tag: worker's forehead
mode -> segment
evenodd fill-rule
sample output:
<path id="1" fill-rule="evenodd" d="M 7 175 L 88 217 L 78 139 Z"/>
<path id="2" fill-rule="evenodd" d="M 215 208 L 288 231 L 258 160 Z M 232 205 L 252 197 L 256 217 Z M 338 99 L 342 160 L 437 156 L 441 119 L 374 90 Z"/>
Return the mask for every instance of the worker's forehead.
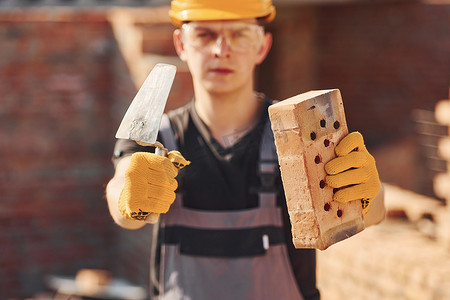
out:
<path id="1" fill-rule="evenodd" d="M 196 27 L 200 27 L 217 28 L 243 26 L 250 24 L 257 24 L 257 23 L 256 19 L 252 18 L 253 19 L 246 19 L 228 20 L 224 20 L 204 21 L 194 21 L 187 23 Z"/>

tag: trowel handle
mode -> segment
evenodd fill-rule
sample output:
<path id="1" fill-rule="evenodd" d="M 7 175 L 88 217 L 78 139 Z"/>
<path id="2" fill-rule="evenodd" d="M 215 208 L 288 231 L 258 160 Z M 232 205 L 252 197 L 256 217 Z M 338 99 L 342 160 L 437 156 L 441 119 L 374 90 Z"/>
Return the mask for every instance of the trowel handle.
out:
<path id="1" fill-rule="evenodd" d="M 168 149 L 164 147 L 161 143 L 157 142 L 156 146 L 155 151 L 154 153 L 158 155 L 167 157 L 168 153 Z M 157 213 L 150 213 L 145 220 L 146 223 L 155 224 L 158 222 L 159 218 L 159 214 Z"/>
<path id="2" fill-rule="evenodd" d="M 155 151 L 154 153 L 161 156 L 167 157 L 168 155 L 168 149 L 163 147 L 161 148 L 157 147 L 156 146 Z"/>
<path id="3" fill-rule="evenodd" d="M 150 213 L 145 220 L 146 223 L 155 224 L 158 222 L 159 218 L 159 214 L 155 213 Z"/>

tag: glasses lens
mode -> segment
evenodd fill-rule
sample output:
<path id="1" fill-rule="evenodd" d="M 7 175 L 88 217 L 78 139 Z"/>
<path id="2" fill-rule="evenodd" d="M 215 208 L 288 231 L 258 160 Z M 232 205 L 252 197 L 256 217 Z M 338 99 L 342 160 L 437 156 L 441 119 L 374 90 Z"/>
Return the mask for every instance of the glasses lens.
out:
<path id="1" fill-rule="evenodd" d="M 202 49 L 209 48 L 220 43 L 226 43 L 234 51 L 240 52 L 247 51 L 252 47 L 258 46 L 261 41 L 264 34 L 261 26 L 254 24 L 241 23 L 223 24 L 216 26 L 209 24 L 199 24 L 187 23 L 182 26 L 184 41 L 193 47 Z"/>

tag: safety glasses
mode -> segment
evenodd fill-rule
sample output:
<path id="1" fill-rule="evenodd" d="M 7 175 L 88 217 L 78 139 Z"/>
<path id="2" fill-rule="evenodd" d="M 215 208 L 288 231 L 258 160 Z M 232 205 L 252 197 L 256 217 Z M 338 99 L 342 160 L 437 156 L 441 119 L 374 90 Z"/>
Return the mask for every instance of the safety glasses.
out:
<path id="1" fill-rule="evenodd" d="M 229 46 L 232 51 L 237 52 L 246 52 L 253 47 L 258 47 L 261 45 L 264 35 L 264 30 L 262 26 L 255 24 L 240 22 L 225 22 L 221 23 L 205 22 L 199 23 L 187 23 L 182 25 L 182 37 L 184 43 L 200 50 L 210 50 L 214 47 L 219 47 L 224 43 Z"/>

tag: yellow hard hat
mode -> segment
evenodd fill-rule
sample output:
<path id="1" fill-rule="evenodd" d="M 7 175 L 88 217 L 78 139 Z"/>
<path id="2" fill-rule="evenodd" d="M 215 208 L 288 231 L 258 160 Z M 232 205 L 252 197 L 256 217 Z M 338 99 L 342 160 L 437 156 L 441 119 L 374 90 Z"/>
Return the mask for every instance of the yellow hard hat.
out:
<path id="1" fill-rule="evenodd" d="M 266 23 L 271 22 L 275 16 L 275 8 L 272 4 L 272 0 L 172 0 L 169 15 L 174 25 L 179 26 L 184 22 L 193 21 L 226 20 L 254 18 L 263 18 Z"/>

